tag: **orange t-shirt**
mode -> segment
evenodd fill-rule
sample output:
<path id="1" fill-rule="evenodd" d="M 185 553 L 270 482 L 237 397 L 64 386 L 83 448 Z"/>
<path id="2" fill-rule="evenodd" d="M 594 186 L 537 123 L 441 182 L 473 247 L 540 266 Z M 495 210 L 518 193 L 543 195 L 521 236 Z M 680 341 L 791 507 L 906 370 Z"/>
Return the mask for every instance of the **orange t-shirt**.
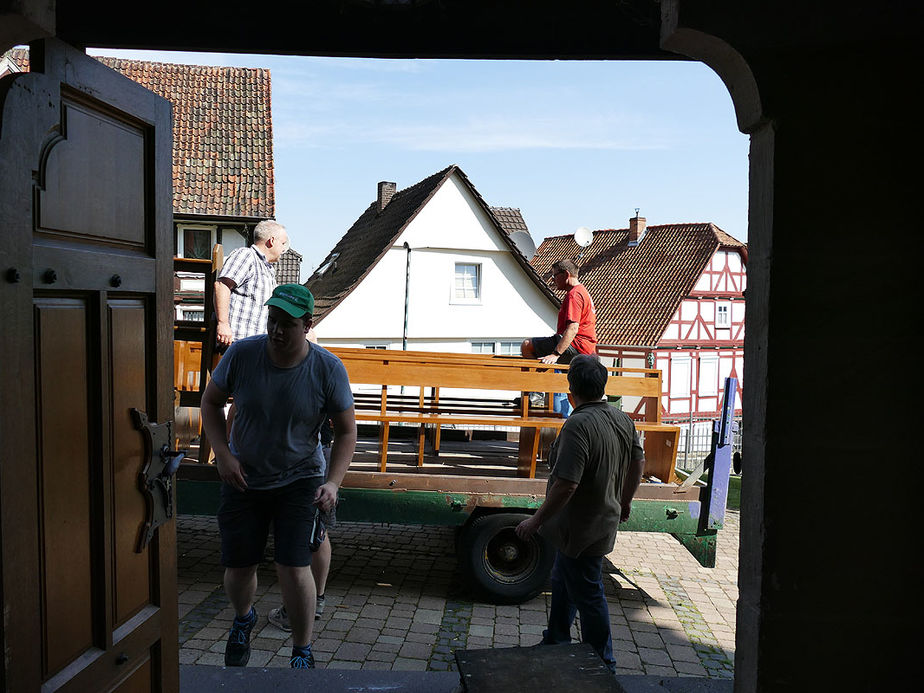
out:
<path id="1" fill-rule="evenodd" d="M 578 353 L 591 354 L 595 353 L 597 341 L 595 332 L 596 312 L 592 298 L 582 284 L 577 284 L 568 291 L 562 303 L 558 317 L 557 330 L 558 334 L 562 335 L 569 322 L 576 322 L 578 326 L 578 331 L 572 343 Z"/>

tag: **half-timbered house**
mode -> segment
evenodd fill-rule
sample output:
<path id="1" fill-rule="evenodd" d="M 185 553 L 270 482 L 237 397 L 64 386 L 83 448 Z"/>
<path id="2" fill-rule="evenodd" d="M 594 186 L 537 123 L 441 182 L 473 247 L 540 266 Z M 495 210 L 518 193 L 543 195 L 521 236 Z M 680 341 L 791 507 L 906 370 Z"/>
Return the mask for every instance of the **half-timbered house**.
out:
<path id="1" fill-rule="evenodd" d="M 645 217 L 633 217 L 628 228 L 593 231 L 593 242 L 581 248 L 572 235 L 549 237 L 540 245 L 531 263 L 541 275 L 549 271 L 556 259 L 577 258 L 581 280 L 593 298 L 597 311 L 598 354 L 618 366 L 659 368 L 663 373 L 662 416 L 664 420 L 684 423 L 715 418 L 722 401 L 725 377 L 736 376 L 740 385 L 735 410 L 740 414 L 740 386 L 743 370 L 747 246 L 710 223 L 660 225 L 647 227 Z M 630 412 L 637 404 L 627 401 L 623 404 Z"/>

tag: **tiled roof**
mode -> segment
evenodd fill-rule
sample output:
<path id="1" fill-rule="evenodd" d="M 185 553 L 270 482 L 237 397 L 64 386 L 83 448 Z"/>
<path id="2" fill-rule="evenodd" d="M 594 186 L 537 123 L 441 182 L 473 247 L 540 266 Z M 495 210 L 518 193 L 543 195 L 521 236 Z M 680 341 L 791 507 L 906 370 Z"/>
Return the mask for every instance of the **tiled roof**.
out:
<path id="1" fill-rule="evenodd" d="M 18 71 L 27 71 L 29 63 L 28 58 L 28 49 L 11 49 L 3 56 L 9 59 Z"/>
<path id="2" fill-rule="evenodd" d="M 274 182 L 270 71 L 265 69 L 172 64 L 95 56 L 99 61 L 170 101 L 173 106 L 173 177 L 174 213 L 253 218 L 261 219 L 274 217 Z M 13 61 L 23 69 L 28 69 L 28 51 L 15 48 L 11 53 Z"/>
<path id="3" fill-rule="evenodd" d="M 531 262 L 539 274 L 545 276 L 555 261 L 565 258 L 579 259 L 580 279 L 594 300 L 597 311 L 597 338 L 600 345 L 653 346 L 657 344 L 684 297 L 690 293 L 715 251 L 721 247 L 744 250 L 747 246 L 710 223 L 674 224 L 648 227 L 640 245 L 628 247 L 628 229 L 594 231 L 592 243 L 584 249 L 578 246 L 571 235 L 545 238 Z"/>
<path id="4" fill-rule="evenodd" d="M 352 291 L 379 262 L 401 233 L 448 178 L 455 173 L 461 178 L 491 219 L 495 219 L 486 203 L 459 167 L 452 165 L 395 194 L 381 213 L 377 213 L 377 203 L 373 201 L 327 256 L 316 271 L 305 283 L 315 298 L 315 321 L 318 322 Z M 540 278 L 506 234 L 501 233 L 513 256 L 536 285 L 557 305 L 559 301 L 551 290 Z"/>
<path id="5" fill-rule="evenodd" d="M 276 279 L 278 284 L 296 283 L 300 283 L 300 270 L 302 259 L 302 255 L 290 248 L 281 255 L 276 264 Z"/>
<path id="6" fill-rule="evenodd" d="M 520 211 L 518 208 L 502 207 L 491 207 L 490 210 L 494 215 L 503 230 L 509 235 L 518 231 L 522 231 L 530 233 Z"/>

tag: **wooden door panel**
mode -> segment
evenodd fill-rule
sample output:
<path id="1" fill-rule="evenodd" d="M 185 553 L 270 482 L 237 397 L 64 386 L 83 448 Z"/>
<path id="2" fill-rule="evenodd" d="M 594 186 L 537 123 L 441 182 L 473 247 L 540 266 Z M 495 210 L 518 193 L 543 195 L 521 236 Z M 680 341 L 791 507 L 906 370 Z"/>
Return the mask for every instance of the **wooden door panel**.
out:
<path id="1" fill-rule="evenodd" d="M 131 408 L 148 411 L 146 384 L 150 378 L 146 372 L 147 356 L 146 344 L 150 343 L 146 327 L 149 322 L 144 301 L 135 299 L 115 299 L 109 301 L 108 310 L 110 329 L 109 347 L 111 368 L 110 372 L 113 443 L 112 518 L 114 558 L 113 624 L 119 626 L 153 600 L 150 577 L 152 572 L 150 552 L 135 553 L 142 520 L 146 512 L 144 497 L 138 492 L 138 476 L 142 469 L 144 446 L 142 437 L 133 427 L 130 415 Z"/>
<path id="2" fill-rule="evenodd" d="M 33 280 L 36 289 L 47 289 L 52 286 L 60 290 L 72 288 L 78 290 L 112 291 L 114 277 L 118 276 L 118 287 L 120 292 L 142 292 L 155 282 L 156 268 L 154 260 L 139 252 L 127 251 L 119 256 L 117 265 L 91 245 L 83 242 L 73 243 L 62 237 L 50 240 L 39 236 L 33 245 L 32 261 L 35 268 Z M 50 268 L 54 273 L 54 282 L 49 283 L 47 272 Z"/>
<path id="3" fill-rule="evenodd" d="M 168 420 L 173 409 L 171 333 L 172 293 L 171 127 L 169 103 L 56 39 L 31 44 L 33 72 L 0 79 L 0 211 L 4 220 L 0 248 L 17 278 L 0 285 L 0 318 L 8 332 L 0 333 L 0 407 L 14 415 L 0 417 L 0 442 L 9 453 L 0 459 L 0 522 L 3 614 L 0 626 L 5 657 L 0 672 L 0 689 L 56 691 L 154 691 L 178 689 L 175 525 L 168 521 L 139 553 L 138 536 L 148 513 L 138 478 L 145 464 L 144 438 L 130 417 L 132 407 L 146 412 L 153 423 Z"/>
<path id="4" fill-rule="evenodd" d="M 153 670 L 151 660 L 149 658 L 143 662 L 141 666 L 136 670 L 122 683 L 115 688 L 116 693 L 146 693 L 152 689 L 154 683 L 152 679 Z"/>
<path id="5" fill-rule="evenodd" d="M 90 452 L 88 399 L 87 310 L 85 302 L 78 299 L 40 298 L 35 301 L 35 320 L 37 340 L 36 378 L 39 395 L 36 416 L 39 434 L 38 469 L 40 496 L 41 585 L 42 591 L 43 670 L 46 675 L 55 674 L 93 645 L 93 601 L 91 505 Z"/>
<path id="6" fill-rule="evenodd" d="M 111 243 L 144 245 L 146 228 L 145 199 L 146 132 L 127 116 L 106 108 L 103 103 L 81 96 L 76 92 L 65 90 L 61 105 L 62 116 L 59 134 L 49 139 L 37 176 L 38 207 L 37 230 L 49 233 L 65 233 L 70 237 L 102 238 Z M 82 210 L 80 215 L 73 214 L 76 209 Z"/>

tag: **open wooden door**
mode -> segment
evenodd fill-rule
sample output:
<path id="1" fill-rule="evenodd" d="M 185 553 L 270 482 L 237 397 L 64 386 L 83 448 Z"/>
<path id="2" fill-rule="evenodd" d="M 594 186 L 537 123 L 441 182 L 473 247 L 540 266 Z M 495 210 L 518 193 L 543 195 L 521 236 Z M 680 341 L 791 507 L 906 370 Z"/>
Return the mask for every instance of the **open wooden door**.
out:
<path id="1" fill-rule="evenodd" d="M 145 463 L 145 436 L 134 427 L 130 409 L 144 411 L 152 422 L 166 422 L 172 417 L 172 283 L 171 116 L 168 102 L 60 41 L 48 40 L 31 45 L 30 71 L 0 79 L 0 459 L 0 536 L 2 540 L 2 688 L 13 691 L 178 691 L 178 667 L 175 522 L 163 523 L 146 546 L 139 548 L 139 536 L 150 509 L 138 482 Z"/>

